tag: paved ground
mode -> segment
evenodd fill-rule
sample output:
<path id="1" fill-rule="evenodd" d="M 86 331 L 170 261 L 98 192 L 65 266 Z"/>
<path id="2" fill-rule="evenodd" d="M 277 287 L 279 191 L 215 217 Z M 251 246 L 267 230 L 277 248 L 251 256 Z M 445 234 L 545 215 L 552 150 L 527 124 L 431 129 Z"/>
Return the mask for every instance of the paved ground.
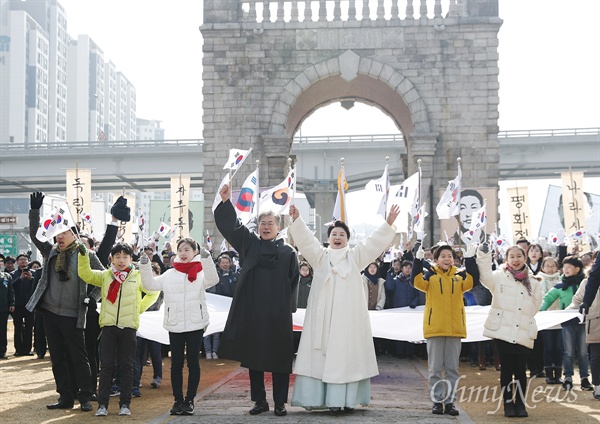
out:
<path id="1" fill-rule="evenodd" d="M 369 408 L 358 408 L 354 413 L 345 413 L 335 416 L 328 412 L 309 412 L 301 408 L 287 406 L 288 417 L 275 417 L 272 410 L 257 416 L 250 416 L 247 412 L 252 405 L 249 396 L 249 382 L 247 370 L 241 368 L 227 376 L 219 382 L 199 393 L 194 416 L 182 417 L 170 417 L 167 413 L 158 417 L 151 423 L 162 423 L 166 422 L 189 423 L 203 422 L 232 424 L 236 423 L 273 422 L 298 423 L 358 422 L 363 423 L 418 423 L 422 424 L 433 423 L 439 424 L 457 422 L 455 418 L 447 416 L 432 416 L 431 411 L 431 402 L 428 397 L 426 380 L 423 375 L 422 363 L 418 361 L 399 360 L 388 356 L 379 357 L 380 375 L 372 379 L 371 387 L 373 403 Z M 468 423 L 472 422 L 462 410 L 459 422 Z M 271 397 L 270 383 L 267 388 L 269 398 Z"/>

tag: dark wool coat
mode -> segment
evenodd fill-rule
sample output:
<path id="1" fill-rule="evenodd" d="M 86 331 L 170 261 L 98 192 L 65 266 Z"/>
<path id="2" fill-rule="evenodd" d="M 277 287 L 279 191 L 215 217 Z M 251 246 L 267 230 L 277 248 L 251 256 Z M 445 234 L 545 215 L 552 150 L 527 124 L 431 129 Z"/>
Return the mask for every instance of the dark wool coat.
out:
<path id="1" fill-rule="evenodd" d="M 218 357 L 240 361 L 242 366 L 253 370 L 284 373 L 291 373 L 294 353 L 293 346 L 293 337 L 292 314 L 296 309 L 299 269 L 296 251 L 282 240 L 266 241 L 239 223 L 235 210 L 230 201 L 219 204 L 214 213 L 216 225 L 223 236 L 244 259 L 239 278 L 223 334 L 221 336 Z"/>

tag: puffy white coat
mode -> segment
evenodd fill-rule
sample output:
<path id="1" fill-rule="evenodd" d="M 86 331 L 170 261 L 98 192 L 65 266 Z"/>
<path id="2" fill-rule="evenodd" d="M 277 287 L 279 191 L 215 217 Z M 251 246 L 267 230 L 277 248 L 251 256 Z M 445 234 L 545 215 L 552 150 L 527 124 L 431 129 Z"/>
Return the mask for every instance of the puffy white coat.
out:
<path id="1" fill-rule="evenodd" d="M 479 249 L 477 255 L 477 263 L 482 285 L 489 289 L 493 297 L 488 317 L 484 325 L 484 336 L 505 341 L 509 343 L 519 344 L 529 348 L 533 348 L 534 341 L 537 337 L 537 327 L 535 317 L 542 303 L 542 292 L 540 282 L 534 278 L 530 271 L 529 278 L 531 285 L 532 295 L 530 296 L 524 286 L 519 282 L 505 269 L 505 265 L 501 265 L 496 271 L 492 271 L 492 262 L 490 253 L 485 254 Z"/>
<path id="2" fill-rule="evenodd" d="M 201 258 L 198 254 L 192 261 L 201 262 L 203 269 L 198 274 L 194 282 L 189 281 L 186 274 L 178 271 L 174 268 L 169 269 L 161 275 L 154 278 L 150 263 L 140 264 L 141 279 L 143 287 L 148 290 L 161 290 L 164 294 L 164 317 L 163 326 L 168 332 L 179 333 L 194 331 L 206 328 L 209 323 L 209 317 L 205 295 L 205 290 L 215 285 L 220 281 L 212 258 Z M 176 258 L 177 263 L 180 258 Z"/>
<path id="3" fill-rule="evenodd" d="M 288 228 L 288 232 L 292 237 L 300 252 L 313 268 L 314 274 L 311 290 L 309 295 L 302 334 L 294 369 L 294 374 L 312 377 L 327 383 L 343 384 L 360 381 L 378 375 L 378 370 L 372 337 L 369 314 L 367 308 L 363 283 L 360 271 L 379 256 L 391 243 L 395 235 L 395 228 L 384 223 L 368 238 L 353 248 L 335 249 L 324 248 L 314 236 L 301 218 L 297 218 Z"/>

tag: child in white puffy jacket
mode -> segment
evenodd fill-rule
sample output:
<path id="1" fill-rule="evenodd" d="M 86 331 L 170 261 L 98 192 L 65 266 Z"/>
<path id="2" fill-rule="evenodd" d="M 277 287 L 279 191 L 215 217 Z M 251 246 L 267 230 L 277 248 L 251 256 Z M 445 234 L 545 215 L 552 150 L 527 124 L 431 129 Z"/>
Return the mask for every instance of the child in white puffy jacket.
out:
<path id="1" fill-rule="evenodd" d="M 164 318 L 163 327 L 168 331 L 172 355 L 171 382 L 175 403 L 170 411 L 170 415 L 192 415 L 194 410 L 194 401 L 200 381 L 199 355 L 205 329 L 209 323 L 209 319 L 205 295 L 205 290 L 217 284 L 219 280 L 214 263 L 208 251 L 199 248 L 197 242 L 190 238 L 182 238 L 177 245 L 177 255 L 173 267 L 160 276 L 154 277 L 148 257 L 143 254 L 140 259 L 140 270 L 143 287 L 150 290 L 161 290 L 164 294 Z M 188 384 L 186 398 L 183 397 L 183 373 L 184 353 L 187 359 L 188 372 Z"/>
<path id="2" fill-rule="evenodd" d="M 534 278 L 526 263 L 526 254 L 520 246 L 512 246 L 506 250 L 505 263 L 492 272 L 492 261 L 489 244 L 483 243 L 477 253 L 477 264 L 482 285 L 489 289 L 492 294 L 492 301 L 488 317 L 484 325 L 483 335 L 494 339 L 499 353 L 501 366 L 500 384 L 503 394 L 505 417 L 528 417 L 524 397 L 527 391 L 526 360 L 532 349 L 537 335 L 537 328 L 535 317 L 542 303 L 541 283 Z M 517 386 L 512 384 L 513 376 Z"/>

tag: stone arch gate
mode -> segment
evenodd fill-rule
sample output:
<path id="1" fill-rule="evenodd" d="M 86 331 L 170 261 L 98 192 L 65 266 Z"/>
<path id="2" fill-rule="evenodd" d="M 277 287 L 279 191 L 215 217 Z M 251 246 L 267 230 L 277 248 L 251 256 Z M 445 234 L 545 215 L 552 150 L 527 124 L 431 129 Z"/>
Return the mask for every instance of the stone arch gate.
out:
<path id="1" fill-rule="evenodd" d="M 352 99 L 376 105 L 393 119 L 404 136 L 407 154 L 403 161 L 405 175 L 415 172 L 417 160 L 422 159 L 422 195 L 432 208 L 429 232 L 434 240 L 439 238 L 434 207 L 439 199 L 439 192 L 456 174 L 456 157 L 462 156 L 463 186 L 497 187 L 499 174 L 498 135 L 498 32 L 502 22 L 498 15 L 498 0 L 378 0 L 320 1 L 204 0 L 204 24 L 200 28 L 203 38 L 203 89 L 205 226 L 215 234 L 211 205 L 223 173 L 222 167 L 230 147 L 252 148 L 261 163 L 261 186 L 277 184 L 285 174 L 293 136 L 305 118 L 318 108 L 335 100 Z M 254 163 L 245 163 L 239 182 L 254 169 Z"/>

